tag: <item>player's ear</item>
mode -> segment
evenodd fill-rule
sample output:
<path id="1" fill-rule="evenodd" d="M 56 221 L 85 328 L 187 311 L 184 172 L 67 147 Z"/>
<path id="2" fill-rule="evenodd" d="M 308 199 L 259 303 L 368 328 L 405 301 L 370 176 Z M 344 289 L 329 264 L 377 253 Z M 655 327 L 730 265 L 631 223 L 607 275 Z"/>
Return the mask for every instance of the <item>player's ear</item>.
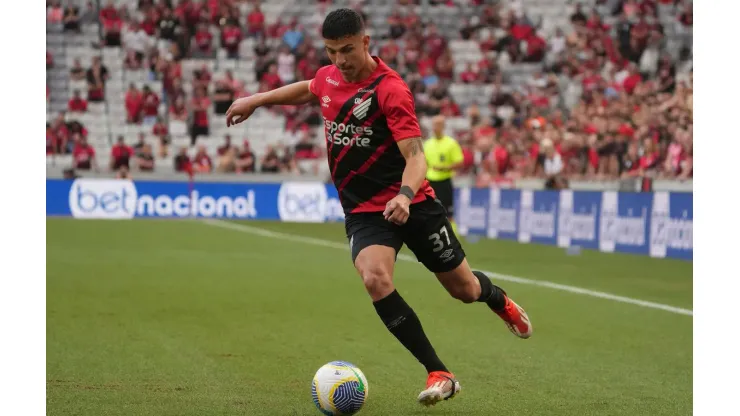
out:
<path id="1" fill-rule="evenodd" d="M 369 35 L 364 34 L 363 37 L 362 41 L 363 43 L 363 48 L 365 51 L 366 53 L 369 49 L 369 42 L 370 38 Z"/>

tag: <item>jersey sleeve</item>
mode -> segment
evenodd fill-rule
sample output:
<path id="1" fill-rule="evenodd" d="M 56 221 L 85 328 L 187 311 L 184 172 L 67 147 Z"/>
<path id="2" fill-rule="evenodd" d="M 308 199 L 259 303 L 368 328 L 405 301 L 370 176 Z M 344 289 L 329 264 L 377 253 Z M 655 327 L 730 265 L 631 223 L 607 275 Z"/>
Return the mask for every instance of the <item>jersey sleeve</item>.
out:
<path id="1" fill-rule="evenodd" d="M 317 85 L 318 81 L 318 79 L 317 78 L 313 78 L 310 82 L 309 85 L 309 89 L 313 95 L 318 97 L 319 95 L 319 89 Z"/>
<path id="2" fill-rule="evenodd" d="M 326 66 L 318 69 L 314 77 L 309 84 L 309 89 L 311 93 L 317 97 L 321 97 L 321 92 L 323 87 L 323 83 L 325 83 L 324 79 L 326 75 Z"/>
<path id="3" fill-rule="evenodd" d="M 395 141 L 401 141 L 408 138 L 421 137 L 421 132 L 417 117 L 416 117 L 414 101 L 412 93 L 403 81 L 394 79 L 386 84 L 379 92 L 380 103 L 381 109 L 386 118 L 387 124 Z"/>

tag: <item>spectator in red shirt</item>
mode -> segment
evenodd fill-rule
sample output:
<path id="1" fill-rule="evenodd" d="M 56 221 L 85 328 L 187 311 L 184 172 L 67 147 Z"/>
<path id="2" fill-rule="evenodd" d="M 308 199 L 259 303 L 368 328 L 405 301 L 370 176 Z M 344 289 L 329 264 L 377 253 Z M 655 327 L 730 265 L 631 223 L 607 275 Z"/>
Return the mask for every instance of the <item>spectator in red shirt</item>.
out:
<path id="1" fill-rule="evenodd" d="M 130 160 L 134 155 L 134 150 L 130 146 L 126 145 L 123 136 L 119 136 L 116 144 L 111 148 L 110 165 L 110 169 L 113 171 L 117 171 L 124 165 L 127 169 L 131 166 L 129 164 Z"/>
<path id="2" fill-rule="evenodd" d="M 194 146 L 198 136 L 207 136 L 209 133 L 209 128 L 208 109 L 210 106 L 210 101 L 207 95 L 205 87 L 195 88 L 195 94 L 192 100 L 191 105 L 193 117 L 192 116 L 193 123 L 191 129 L 191 145 Z"/>
<path id="3" fill-rule="evenodd" d="M 304 58 L 299 61 L 297 65 L 297 73 L 299 77 L 299 80 L 307 80 L 313 78 L 319 68 L 319 61 L 316 54 L 316 50 L 313 48 L 309 48 Z"/>
<path id="4" fill-rule="evenodd" d="M 63 153 L 69 153 L 68 143 L 71 133 L 67 125 L 64 120 L 64 113 L 61 113 L 52 123 L 52 129 L 59 145 L 60 151 Z"/>
<path id="5" fill-rule="evenodd" d="M 490 173 L 494 176 L 504 176 L 510 167 L 510 154 L 505 145 L 497 142 L 488 156 L 488 164 Z"/>
<path id="6" fill-rule="evenodd" d="M 113 0 L 109 0 L 104 8 L 100 10 L 100 20 L 105 24 L 110 21 L 120 20 L 120 16 L 118 11 L 115 6 L 115 2 Z"/>
<path id="7" fill-rule="evenodd" d="M 235 169 L 237 173 L 250 172 L 255 172 L 255 154 L 251 151 L 249 142 L 246 140 L 244 140 L 242 149 L 237 156 L 235 163 Z"/>
<path id="8" fill-rule="evenodd" d="M 247 21 L 248 31 L 249 35 L 254 36 L 264 36 L 265 26 L 264 28 L 265 19 L 264 15 L 260 9 L 259 3 L 255 3 L 252 10 L 247 17 Z"/>
<path id="9" fill-rule="evenodd" d="M 457 117 L 461 115 L 460 109 L 456 103 L 449 97 L 444 97 L 441 101 L 440 110 L 440 114 L 441 114 L 447 117 Z"/>
<path id="10" fill-rule="evenodd" d="M 158 11 L 156 7 L 150 7 L 145 14 L 145 18 L 141 22 L 140 26 L 145 33 L 150 36 L 155 36 L 158 24 L 159 16 Z"/>
<path id="11" fill-rule="evenodd" d="M 639 166 L 640 176 L 644 175 L 648 171 L 653 170 L 659 167 L 660 161 L 660 156 L 652 139 L 646 137 L 643 141 L 643 148 L 642 155 L 639 159 Z"/>
<path id="12" fill-rule="evenodd" d="M 214 58 L 213 36 L 206 24 L 200 23 L 197 27 L 191 48 L 192 56 L 195 58 L 205 59 L 206 58 Z"/>
<path id="13" fill-rule="evenodd" d="M 208 65 L 204 63 L 201 68 L 193 71 L 193 87 L 196 88 L 203 87 L 208 88 L 209 85 L 212 79 L 212 75 L 209 70 Z"/>
<path id="14" fill-rule="evenodd" d="M 460 75 L 460 81 L 464 83 L 474 83 L 479 79 L 479 74 L 475 71 L 472 63 L 468 63 L 465 70 Z"/>
<path id="15" fill-rule="evenodd" d="M 59 0 L 53 0 L 50 6 L 47 1 L 47 23 L 51 23 L 56 24 L 61 23 L 63 19 L 63 10 L 60 4 L 59 5 Z"/>
<path id="16" fill-rule="evenodd" d="M 435 24 L 430 24 L 427 29 L 427 34 L 424 40 L 425 46 L 429 48 L 432 59 L 437 59 L 444 52 L 446 48 L 446 41 L 444 37 L 439 33 Z"/>
<path id="17" fill-rule="evenodd" d="M 69 100 L 68 105 L 68 111 L 82 113 L 87 111 L 88 104 L 87 101 L 82 98 L 79 90 L 75 90 L 74 93 L 73 98 Z"/>
<path id="18" fill-rule="evenodd" d="M 525 62 L 539 62 L 544 59 L 547 48 L 547 43 L 544 38 L 540 36 L 537 33 L 533 32 L 526 38 L 526 55 L 524 59 Z"/>
<path id="19" fill-rule="evenodd" d="M 205 146 L 200 145 L 194 158 L 193 163 L 193 167 L 195 172 L 202 173 L 209 173 L 212 171 L 213 167 L 212 159 L 210 157 L 207 153 Z"/>
<path id="20" fill-rule="evenodd" d="M 143 106 L 143 96 L 141 92 L 134 83 L 131 83 L 125 97 L 125 106 L 127 114 L 127 123 L 133 123 L 137 124 L 141 122 L 141 118 Z"/>
<path id="21" fill-rule="evenodd" d="M 514 18 L 515 20 L 511 26 L 510 31 L 511 36 L 517 41 L 522 41 L 528 38 L 532 34 L 533 30 L 526 22 L 523 18 L 519 19 Z"/>
<path id="22" fill-rule="evenodd" d="M 242 39 L 242 31 L 237 25 L 227 24 L 225 28 L 221 31 L 221 44 L 224 49 L 226 49 L 228 57 L 231 59 L 239 59 L 239 46 Z"/>
<path id="23" fill-rule="evenodd" d="M 629 75 L 625 79 L 623 83 L 623 87 L 624 91 L 631 95 L 635 90 L 635 89 L 642 80 L 642 78 L 635 64 L 630 63 L 628 67 Z"/>
<path id="24" fill-rule="evenodd" d="M 192 173 L 192 163 L 187 153 L 188 149 L 187 147 L 182 147 L 173 161 L 174 163 L 174 168 L 176 172 L 183 172 Z"/>
<path id="25" fill-rule="evenodd" d="M 151 90 L 148 85 L 143 87 L 142 101 L 142 105 L 143 121 L 145 125 L 153 125 L 156 123 L 158 115 L 160 100 L 157 94 Z"/>
<path id="26" fill-rule="evenodd" d="M 268 72 L 264 74 L 261 81 L 266 83 L 269 90 L 273 90 L 282 86 L 282 82 L 278 74 L 278 68 L 276 64 L 272 63 L 268 68 Z"/>
<path id="27" fill-rule="evenodd" d="M 86 139 L 76 132 L 73 136 L 75 143 L 72 154 L 73 154 L 73 165 L 75 169 L 82 170 L 89 170 L 93 167 L 96 172 L 99 170 L 95 156 L 95 151 L 93 147 L 88 144 Z"/>
<path id="28" fill-rule="evenodd" d="M 168 126 L 164 123 L 164 121 L 161 116 L 158 116 L 155 125 L 153 126 L 152 133 L 154 135 L 161 138 L 168 135 L 169 134 L 168 130 Z"/>
<path id="29" fill-rule="evenodd" d="M 309 130 L 304 130 L 301 137 L 299 141 L 295 146 L 294 151 L 294 156 L 297 161 L 306 160 L 314 160 L 318 159 L 321 155 L 314 143 L 311 137 Z"/>
<path id="30" fill-rule="evenodd" d="M 103 28 L 105 45 L 110 46 L 121 46 L 121 31 L 123 27 L 123 22 L 119 13 L 116 8 L 113 0 L 109 0 L 107 6 L 100 11 L 100 18 Z"/>
<path id="31" fill-rule="evenodd" d="M 188 117 L 188 111 L 186 106 L 184 97 L 180 96 L 174 102 L 170 108 L 170 120 L 182 121 L 183 122 L 187 121 Z"/>

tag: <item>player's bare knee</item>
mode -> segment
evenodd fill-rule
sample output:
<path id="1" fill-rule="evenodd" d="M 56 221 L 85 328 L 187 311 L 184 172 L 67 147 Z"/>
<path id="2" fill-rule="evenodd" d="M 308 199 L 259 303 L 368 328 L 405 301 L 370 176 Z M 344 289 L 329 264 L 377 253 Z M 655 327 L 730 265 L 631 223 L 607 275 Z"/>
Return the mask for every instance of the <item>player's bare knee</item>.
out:
<path id="1" fill-rule="evenodd" d="M 392 276 L 390 272 L 380 265 L 376 264 L 371 264 L 361 269 L 360 274 L 367 291 L 371 296 L 375 300 L 383 298 L 393 291 Z"/>

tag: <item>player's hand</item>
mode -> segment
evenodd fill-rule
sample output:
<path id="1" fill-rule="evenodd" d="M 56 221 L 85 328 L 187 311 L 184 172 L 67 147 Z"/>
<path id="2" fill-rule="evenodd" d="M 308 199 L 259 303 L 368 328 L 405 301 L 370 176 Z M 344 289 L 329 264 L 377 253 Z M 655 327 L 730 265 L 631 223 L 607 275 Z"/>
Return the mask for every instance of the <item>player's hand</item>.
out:
<path id="1" fill-rule="evenodd" d="M 409 217 L 409 206 L 411 201 L 406 195 L 398 195 L 387 203 L 384 213 L 384 218 L 389 221 L 398 225 L 402 225 L 405 224 Z"/>
<path id="2" fill-rule="evenodd" d="M 226 117 L 227 127 L 233 125 L 238 124 L 244 121 L 253 114 L 253 113 L 259 106 L 256 100 L 256 95 L 253 96 L 241 98 L 234 101 L 226 112 Z"/>

